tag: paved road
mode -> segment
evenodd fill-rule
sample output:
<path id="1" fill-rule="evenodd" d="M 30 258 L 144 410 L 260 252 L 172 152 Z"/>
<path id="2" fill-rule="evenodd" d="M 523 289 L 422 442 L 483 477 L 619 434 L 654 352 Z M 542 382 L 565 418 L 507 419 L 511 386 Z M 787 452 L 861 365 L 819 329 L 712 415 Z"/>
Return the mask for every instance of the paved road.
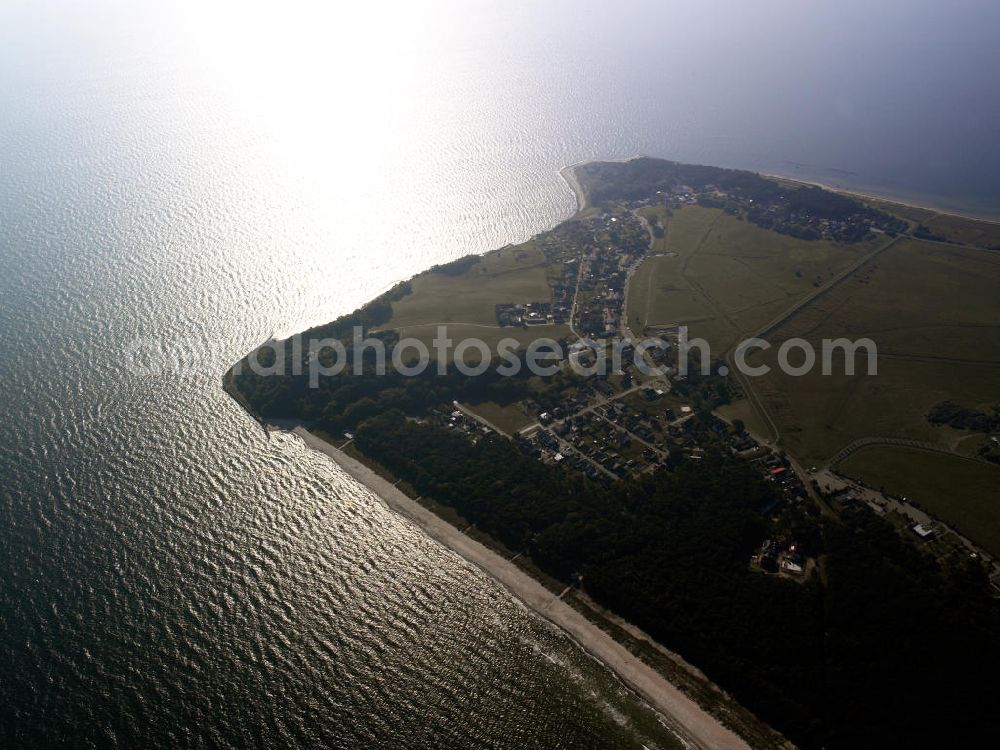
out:
<path id="1" fill-rule="evenodd" d="M 836 491 L 849 488 L 864 502 L 878 513 L 895 512 L 907 517 L 910 521 L 927 526 L 943 527 L 952 533 L 970 553 L 974 553 L 991 564 L 992 574 L 1000 574 L 1000 563 L 987 552 L 957 531 L 940 520 L 931 517 L 925 512 L 909 503 L 903 503 L 837 473 L 833 469 L 827 468 L 814 473 L 814 477 L 822 488 L 828 491 Z"/>

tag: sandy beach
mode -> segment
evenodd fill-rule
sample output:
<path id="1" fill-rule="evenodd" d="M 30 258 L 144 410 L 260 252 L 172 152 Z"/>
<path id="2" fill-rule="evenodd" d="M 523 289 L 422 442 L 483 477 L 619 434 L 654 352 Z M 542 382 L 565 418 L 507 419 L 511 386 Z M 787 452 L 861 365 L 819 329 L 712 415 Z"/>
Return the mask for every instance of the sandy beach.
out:
<path id="1" fill-rule="evenodd" d="M 576 167 L 586 163 L 581 161 L 581 163 L 572 165 L 562 168 L 559 172 L 560 175 L 568 185 L 574 193 L 577 204 L 577 212 L 583 211 L 587 206 L 586 196 L 575 174 Z"/>
<path id="2" fill-rule="evenodd" d="M 663 716 L 667 722 L 691 747 L 722 750 L 749 750 L 749 745 L 657 672 L 632 654 L 614 639 L 512 563 L 463 533 L 415 501 L 363 464 L 301 427 L 291 430 L 310 447 L 325 454 L 346 472 L 370 490 L 392 510 L 409 520 L 431 537 L 495 579 L 529 608 L 560 628 L 590 654 L 608 667 L 627 685 Z"/>
<path id="3" fill-rule="evenodd" d="M 1000 219 L 994 216 L 986 216 L 944 208 L 925 203 L 920 203 L 886 194 L 868 193 L 835 184 L 768 172 L 760 172 L 761 176 L 804 186 L 812 186 L 860 199 L 879 201 L 900 206 L 919 209 L 939 214 L 1000 225 Z M 577 204 L 577 212 L 585 210 L 588 206 L 586 195 L 575 173 L 576 168 L 590 162 L 584 161 L 561 168 L 558 172 L 574 193 Z M 636 156 L 623 159 L 596 160 L 599 161 L 623 162 L 642 157 Z"/>
<path id="4" fill-rule="evenodd" d="M 585 160 L 566 166 L 559 170 L 560 175 L 568 185 L 574 193 L 577 201 L 577 213 L 583 211 L 589 207 L 585 191 L 576 176 L 575 172 L 576 168 L 596 161 L 612 163 L 624 163 L 644 157 L 640 153 L 629 157 L 610 159 Z"/>
<path id="5" fill-rule="evenodd" d="M 876 201 L 909 208 L 913 208 L 948 216 L 953 216 L 964 219 L 992 224 L 1000 224 L 1000 220 L 995 217 L 985 216 L 938 207 L 928 203 L 917 203 L 907 199 L 894 196 L 863 192 L 831 183 L 792 177 L 775 173 L 761 172 L 762 176 L 804 186 L 819 187 L 832 192 L 860 199 Z"/>

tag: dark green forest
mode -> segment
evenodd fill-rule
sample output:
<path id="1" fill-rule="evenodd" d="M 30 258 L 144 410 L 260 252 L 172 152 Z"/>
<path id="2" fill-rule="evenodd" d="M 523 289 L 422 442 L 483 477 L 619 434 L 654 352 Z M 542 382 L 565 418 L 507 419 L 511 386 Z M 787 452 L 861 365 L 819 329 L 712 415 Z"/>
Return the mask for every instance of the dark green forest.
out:
<path id="1" fill-rule="evenodd" d="M 464 435 L 405 417 L 454 399 L 522 397 L 523 382 L 515 378 L 430 375 L 418 378 L 349 376 L 328 379 L 319 390 L 308 389 L 305 377 L 262 377 L 245 372 L 230 383 L 260 415 L 302 418 L 331 433 L 355 428 L 355 446 L 425 495 L 452 508 L 513 550 L 525 550 L 544 571 L 566 582 L 578 580 L 593 599 L 631 621 L 702 669 L 740 702 L 804 747 L 946 747 L 1000 735 L 995 676 L 1000 663 L 1000 619 L 980 568 L 971 566 L 965 576 L 945 575 L 934 562 L 866 509 L 845 513 L 837 520 L 809 519 L 795 535 L 823 564 L 823 574 L 801 584 L 752 572 L 747 560 L 770 531 L 761 509 L 774 506 L 776 491 L 739 458 L 709 451 L 702 462 L 680 462 L 650 478 L 604 486 L 523 455 L 512 441 L 492 434 L 473 443 Z"/>
<path id="2" fill-rule="evenodd" d="M 810 185 L 790 186 L 749 171 L 681 163 L 646 157 L 624 162 L 593 162 L 577 167 L 579 178 L 592 205 L 603 206 L 616 201 L 635 201 L 654 198 L 659 192 L 668 193 L 681 187 L 700 192 L 715 189 L 729 196 L 729 200 L 720 200 L 703 193 L 697 200 L 702 206 L 725 209 L 761 227 L 805 239 L 817 239 L 822 235 L 811 223 L 819 219 L 837 223 L 830 236 L 844 242 L 855 242 L 867 237 L 868 223 L 877 224 L 889 235 L 906 231 L 907 223 L 884 212 L 876 210 L 851 197 Z"/>
<path id="3" fill-rule="evenodd" d="M 815 576 L 804 585 L 752 572 L 746 561 L 769 531 L 759 511 L 773 501 L 772 489 L 737 459 L 715 453 L 644 480 L 601 487 L 519 454 L 511 442 L 497 436 L 472 443 L 446 430 L 406 420 L 400 412 L 388 412 L 363 423 L 356 435 L 357 447 L 425 494 L 451 507 L 511 548 L 525 551 L 547 572 L 569 582 L 582 575 L 582 586 L 595 600 L 636 624 L 698 666 L 745 705 L 804 747 L 948 747 L 973 745 L 1000 735 L 995 677 L 999 662 L 997 606 L 987 595 L 981 573 L 971 566 L 967 575 L 947 577 L 885 522 L 863 509 L 801 534 L 824 560 L 825 580 Z"/>
<path id="4" fill-rule="evenodd" d="M 524 377 L 500 377 L 493 368 L 472 379 L 455 371 L 411 377 L 371 374 L 371 362 L 364 362 L 364 374 L 323 378 L 312 388 L 307 373 L 261 376 L 244 366 L 228 373 L 225 388 L 259 418 L 300 418 L 312 428 L 334 435 L 353 430 L 357 448 L 427 497 L 448 506 L 512 550 L 523 551 L 546 573 L 567 583 L 578 583 L 595 601 L 626 618 L 694 664 L 741 703 L 799 745 L 809 748 L 932 748 L 997 746 L 1000 741 L 997 676 L 1000 665 L 1000 610 L 980 565 L 947 571 L 864 505 L 824 517 L 811 506 L 784 528 L 819 565 L 804 584 L 753 571 L 748 563 L 753 552 L 774 533 L 773 509 L 783 501 L 775 488 L 742 459 L 709 446 L 702 461 L 677 460 L 645 478 L 601 485 L 523 454 L 515 442 L 491 433 L 471 438 L 419 418 L 452 402 L 543 400 Z M 590 176 L 591 197 L 616 196 L 634 188 L 644 194 L 669 180 L 733 181 L 749 191 L 775 189 L 776 184 L 752 174 L 639 159 Z M 391 303 L 410 292 L 404 283 L 363 308 L 305 335 L 348 340 L 355 324 L 367 330 L 390 319 Z M 996 417 L 941 403 L 928 418 L 945 424 L 988 421 Z M 683 384 L 711 401 L 725 396 L 709 381 Z M 285 341 L 277 346 L 290 364 L 307 356 Z M 275 359 L 267 350 L 258 360 L 265 366 Z M 809 190 L 804 201 L 826 200 Z M 822 210 L 847 210 L 835 202 Z M 455 268 L 477 261 L 464 257 Z M 688 424 L 697 430 L 702 414 Z"/>
<path id="5" fill-rule="evenodd" d="M 957 429 L 975 431 L 989 434 L 1000 431 L 1000 406 L 994 406 L 987 412 L 976 409 L 967 408 L 950 401 L 944 401 L 933 406 L 927 416 L 929 422 L 933 424 L 947 424 Z"/>

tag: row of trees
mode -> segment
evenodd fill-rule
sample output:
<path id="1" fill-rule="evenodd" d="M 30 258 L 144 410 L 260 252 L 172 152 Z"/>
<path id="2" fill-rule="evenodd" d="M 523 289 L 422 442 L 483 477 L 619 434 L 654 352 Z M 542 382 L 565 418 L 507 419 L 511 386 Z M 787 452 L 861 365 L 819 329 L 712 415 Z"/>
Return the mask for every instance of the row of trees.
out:
<path id="1" fill-rule="evenodd" d="M 987 433 L 1000 432 L 1000 406 L 992 406 L 988 412 L 962 406 L 950 401 L 944 401 L 933 406 L 927 416 L 928 421 L 934 424 L 946 424 L 958 429 Z"/>

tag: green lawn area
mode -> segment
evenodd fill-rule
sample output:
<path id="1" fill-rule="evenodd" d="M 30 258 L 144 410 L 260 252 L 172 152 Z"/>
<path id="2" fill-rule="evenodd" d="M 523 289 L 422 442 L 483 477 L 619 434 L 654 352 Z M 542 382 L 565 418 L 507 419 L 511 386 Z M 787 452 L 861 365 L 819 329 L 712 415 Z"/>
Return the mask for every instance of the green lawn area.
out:
<path id="1" fill-rule="evenodd" d="M 1000 288 L 1000 257 L 987 251 L 952 248 L 932 243 L 904 240 L 882 253 L 828 293 L 816 299 L 769 336 L 773 349 L 751 358 L 751 364 L 768 363 L 773 372 L 752 382 L 781 429 L 784 447 L 805 461 L 822 465 L 852 440 L 869 436 L 910 438 L 953 448 L 954 432 L 934 428 L 925 418 L 931 406 L 949 399 L 972 407 L 995 402 L 1000 381 L 1000 327 L 989 323 L 997 319 L 996 289 Z M 821 339 L 870 337 L 879 348 L 878 375 L 866 376 L 866 362 L 858 358 L 855 377 L 843 374 L 842 358 L 834 358 L 834 375 L 825 376 L 817 369 L 804 377 L 791 377 L 778 371 L 776 351 L 782 341 L 795 336 L 807 339 L 819 350 Z"/>
<path id="2" fill-rule="evenodd" d="M 1000 468 L 947 455 L 907 448 L 874 446 L 860 450 L 847 458 L 838 468 L 842 473 L 860 479 L 873 488 L 884 488 L 892 494 L 906 497 L 996 555 L 1000 555 Z"/>
<path id="3" fill-rule="evenodd" d="M 507 247 L 489 253 L 458 275 L 433 270 L 420 274 L 412 280 L 412 293 L 393 304 L 393 318 L 382 328 L 403 329 L 420 325 L 435 325 L 441 323 L 460 323 L 496 326 L 495 305 L 501 303 L 551 302 L 551 295 L 546 276 L 544 255 L 531 243 L 523 245 Z"/>
<path id="4" fill-rule="evenodd" d="M 1000 246 L 1000 223 L 995 222 L 971 221 L 965 218 L 949 214 L 938 214 L 923 223 L 935 234 L 949 241 L 989 248 L 994 248 Z"/>
<path id="5" fill-rule="evenodd" d="M 925 416 L 933 405 L 949 399 L 968 404 L 979 404 L 996 397 L 997 369 L 964 364 L 879 358 L 877 375 L 865 376 L 866 362 L 857 362 L 856 376 L 835 373 L 825 377 L 818 371 L 802 377 L 789 377 L 776 370 L 752 382 L 779 427 L 783 446 L 806 463 L 825 464 L 853 440 L 865 437 L 899 437 L 937 444 L 946 449 L 951 447 L 954 432 L 930 425 Z M 766 361 L 776 369 L 776 362 L 770 356 Z"/>
<path id="6" fill-rule="evenodd" d="M 638 333 L 648 326 L 688 324 L 690 336 L 706 338 L 719 355 L 742 338 L 769 323 L 780 314 L 873 249 L 884 239 L 844 246 L 820 240 L 806 241 L 769 231 L 715 209 L 692 205 L 670 212 L 662 206 L 644 210 L 647 218 L 656 218 L 665 229 L 665 236 L 655 242 L 652 255 L 637 270 L 629 287 L 628 314 L 631 327 Z"/>
<path id="7" fill-rule="evenodd" d="M 885 211 L 911 222 L 914 226 L 918 224 L 923 223 L 937 215 L 936 211 L 929 209 L 877 198 L 870 198 L 863 201 L 875 209 Z"/>
<path id="8" fill-rule="evenodd" d="M 770 434 L 770 430 L 748 399 L 742 398 L 720 406 L 715 410 L 721 417 L 731 422 L 737 419 L 742 420 L 747 430 L 754 435 L 766 440 Z"/>
<path id="9" fill-rule="evenodd" d="M 816 340 L 825 337 L 872 337 L 878 345 L 880 354 L 916 356 L 938 359 L 959 359 L 1000 364 L 1000 332 L 997 290 L 1000 286 L 1000 253 L 905 239 L 898 242 L 861 268 L 829 292 L 813 301 L 773 333 L 774 343 L 795 336 Z"/>
<path id="10" fill-rule="evenodd" d="M 495 352 L 499 340 L 512 337 L 523 346 L 539 338 L 561 339 L 570 333 L 568 326 L 499 327 L 496 322 L 495 305 L 504 303 L 551 302 L 551 292 L 546 276 L 546 262 L 543 254 L 531 241 L 522 245 L 510 246 L 487 253 L 461 273 L 430 270 L 417 276 L 411 282 L 412 292 L 393 304 L 393 317 L 380 329 L 397 331 L 401 338 L 411 337 L 421 340 L 429 347 L 439 325 L 447 325 L 449 337 L 456 343 L 465 338 L 480 338 Z"/>
<path id="11" fill-rule="evenodd" d="M 691 398 L 682 397 L 671 391 L 650 401 L 646 400 L 640 392 L 632 393 L 619 399 L 624 403 L 641 413 L 651 416 L 662 417 L 666 409 L 673 409 L 677 418 L 683 416 L 679 407 L 692 405 Z"/>
<path id="12" fill-rule="evenodd" d="M 535 419 L 523 411 L 518 403 L 506 405 L 501 405 L 494 402 L 483 402 L 476 404 L 464 404 L 464 406 L 482 417 L 510 435 L 515 433 L 534 423 Z"/>

